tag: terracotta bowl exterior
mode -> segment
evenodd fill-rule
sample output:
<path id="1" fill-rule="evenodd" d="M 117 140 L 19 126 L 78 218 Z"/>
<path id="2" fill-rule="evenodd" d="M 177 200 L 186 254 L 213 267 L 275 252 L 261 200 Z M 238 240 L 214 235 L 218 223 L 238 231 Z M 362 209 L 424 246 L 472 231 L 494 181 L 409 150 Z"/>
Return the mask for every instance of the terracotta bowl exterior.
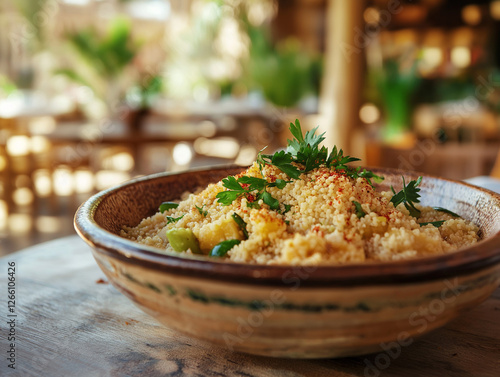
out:
<path id="1" fill-rule="evenodd" d="M 158 174 L 137 179 L 95 195 L 81 206 L 75 216 L 75 226 L 78 233 L 91 247 L 97 263 L 115 287 L 142 309 L 167 326 L 197 338 L 238 351 L 265 356 L 300 358 L 320 358 L 350 356 L 380 351 L 391 344 L 407 345 L 414 338 L 442 326 L 466 310 L 485 300 L 500 283 L 500 195 L 463 183 L 424 175 L 421 188 L 422 204 L 445 207 L 480 226 L 482 240 L 474 245 L 451 254 L 405 261 L 310 267 L 248 265 L 216 261 L 203 257 L 180 257 L 176 254 L 162 254 L 156 249 L 121 238 L 118 234 L 123 226 L 135 226 L 145 217 L 154 214 L 162 201 L 177 199 L 183 193 L 242 171 L 241 167 L 225 167 L 172 174 Z M 381 190 L 393 185 L 398 190 L 401 186 L 401 174 L 408 182 L 419 174 L 392 170 L 373 169 L 386 178 Z"/>

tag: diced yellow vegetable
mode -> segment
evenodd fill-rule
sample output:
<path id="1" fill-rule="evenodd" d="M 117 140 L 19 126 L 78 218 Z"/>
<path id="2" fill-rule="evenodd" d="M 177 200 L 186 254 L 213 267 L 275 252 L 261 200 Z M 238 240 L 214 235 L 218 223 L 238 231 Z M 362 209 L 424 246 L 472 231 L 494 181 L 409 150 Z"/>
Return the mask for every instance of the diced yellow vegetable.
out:
<path id="1" fill-rule="evenodd" d="M 218 222 L 208 224 L 202 227 L 198 235 L 199 240 L 200 244 L 200 248 L 204 251 L 210 251 L 215 246 L 221 242 L 227 240 L 233 239 L 242 240 L 244 239 L 242 232 L 236 223 L 233 219 L 225 219 Z"/>
<path id="2" fill-rule="evenodd" d="M 253 232 L 260 234 L 264 239 L 268 239 L 272 234 L 279 233 L 286 231 L 286 224 L 281 220 L 275 217 L 270 215 L 263 212 L 259 212 L 256 214 L 252 214 L 252 220 L 254 224 Z"/>

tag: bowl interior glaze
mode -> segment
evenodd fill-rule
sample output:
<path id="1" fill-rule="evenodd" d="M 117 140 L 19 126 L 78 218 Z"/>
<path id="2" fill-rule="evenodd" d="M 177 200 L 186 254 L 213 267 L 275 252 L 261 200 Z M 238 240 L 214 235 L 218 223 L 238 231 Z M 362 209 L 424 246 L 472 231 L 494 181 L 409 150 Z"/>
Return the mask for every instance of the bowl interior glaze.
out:
<path id="1" fill-rule="evenodd" d="M 165 173 L 139 178 L 95 195 L 82 205 L 75 216 L 75 228 L 84 240 L 101 251 L 121 259 L 186 276 L 195 275 L 211 279 L 232 281 L 236 279 L 250 284 L 263 284 L 280 285 L 285 266 L 264 266 L 215 261 L 202 257 L 180 257 L 176 255 L 158 253 L 157 249 L 129 241 L 118 235 L 123 226 L 135 226 L 144 218 L 156 213 L 160 202 L 177 199 L 184 193 L 217 181 L 229 175 L 238 173 L 244 168 L 233 166 L 174 173 Z M 425 175 L 421 185 L 421 201 L 423 205 L 438 206 L 446 208 L 477 224 L 480 228 L 481 241 L 474 245 L 446 255 L 383 263 L 375 262 L 318 267 L 304 284 L 310 286 L 343 286 L 367 284 L 383 284 L 449 277 L 481 269 L 500 262 L 500 195 L 465 183 Z M 378 189 L 387 191 L 391 185 L 398 191 L 402 185 L 401 175 L 408 182 L 420 175 L 393 169 L 371 169 L 386 178 Z"/>

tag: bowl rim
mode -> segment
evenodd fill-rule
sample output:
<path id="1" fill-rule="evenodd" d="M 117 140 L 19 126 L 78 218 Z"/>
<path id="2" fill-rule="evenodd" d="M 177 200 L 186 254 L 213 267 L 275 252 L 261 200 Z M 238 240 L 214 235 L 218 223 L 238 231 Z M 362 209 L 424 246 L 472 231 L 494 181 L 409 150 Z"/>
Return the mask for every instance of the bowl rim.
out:
<path id="1" fill-rule="evenodd" d="M 148 181 L 195 172 L 232 170 L 243 167 L 236 165 L 221 165 L 214 167 L 206 167 L 176 172 L 157 173 L 136 178 L 97 193 L 81 204 L 75 215 L 74 224 L 77 234 L 92 247 L 95 259 L 100 254 L 105 257 L 115 258 L 127 263 L 134 264 L 180 276 L 194 276 L 205 279 L 255 285 L 289 286 L 293 284 L 315 287 L 339 287 L 369 285 L 383 285 L 399 283 L 412 283 L 430 280 L 443 279 L 471 273 L 500 263 L 500 231 L 488 238 L 452 253 L 403 260 L 384 262 L 367 262 L 336 265 L 303 266 L 285 265 L 264 265 L 211 260 L 203 256 L 178 256 L 171 253 L 160 253 L 157 248 L 137 243 L 119 236 L 99 226 L 94 219 L 95 210 L 105 198 L 123 189 Z M 414 180 L 421 175 L 425 178 L 449 182 L 471 188 L 483 192 L 500 203 L 500 194 L 468 183 L 416 172 L 389 168 L 371 168 L 374 172 L 401 175 Z"/>

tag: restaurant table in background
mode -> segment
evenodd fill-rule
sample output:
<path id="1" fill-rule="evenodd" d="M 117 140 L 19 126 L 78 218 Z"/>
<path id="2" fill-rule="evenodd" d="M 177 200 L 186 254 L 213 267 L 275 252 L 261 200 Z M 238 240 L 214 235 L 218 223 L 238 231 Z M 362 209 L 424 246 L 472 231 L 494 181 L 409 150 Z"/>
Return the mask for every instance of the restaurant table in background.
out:
<path id="1" fill-rule="evenodd" d="M 500 288 L 486 301 L 442 328 L 413 342 L 407 347 L 385 351 L 381 348 L 381 353 L 349 358 L 317 360 L 300 360 L 278 359 L 241 354 L 196 340 L 164 327 L 135 307 L 133 303 L 111 286 L 93 259 L 89 247 L 75 235 L 35 246 L 0 259 L 0 269 L 5 288 L 9 279 L 8 266 L 15 266 L 15 307 L 9 300 L 6 288 L 0 297 L 1 341 L 0 376 L 65 376 L 149 376 L 348 376 L 497 376 L 500 367 Z M 15 370 L 8 367 L 12 362 L 7 359 L 12 352 L 15 360 Z M 14 332 L 15 340 L 8 341 L 7 334 Z"/>

